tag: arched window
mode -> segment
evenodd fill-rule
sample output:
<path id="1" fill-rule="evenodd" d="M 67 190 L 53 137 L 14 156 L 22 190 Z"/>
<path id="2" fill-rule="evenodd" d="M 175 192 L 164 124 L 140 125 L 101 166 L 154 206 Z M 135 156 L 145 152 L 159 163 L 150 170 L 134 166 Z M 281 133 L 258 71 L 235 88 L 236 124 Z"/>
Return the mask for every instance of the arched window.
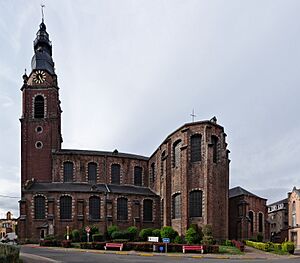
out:
<path id="1" fill-rule="evenodd" d="M 214 136 L 212 136 L 211 139 L 213 150 L 213 162 L 216 163 L 217 163 L 218 159 L 218 137 Z"/>
<path id="2" fill-rule="evenodd" d="M 181 152 L 181 140 L 176 141 L 173 145 L 173 165 L 174 167 L 178 167 L 180 166 Z"/>
<path id="3" fill-rule="evenodd" d="M 117 201 L 117 220 L 127 220 L 128 218 L 128 207 L 127 202 L 128 202 L 126 198 L 118 198 Z"/>
<path id="4" fill-rule="evenodd" d="M 35 219 L 45 219 L 45 197 L 41 196 L 35 196 L 34 199 L 34 211 Z"/>
<path id="5" fill-rule="evenodd" d="M 201 160 L 201 135 L 197 134 L 196 134 L 192 136 L 191 137 L 191 162 L 196 162 Z"/>
<path id="6" fill-rule="evenodd" d="M 88 182 L 94 184 L 96 184 L 97 180 L 97 164 L 92 162 L 88 164 Z"/>
<path id="7" fill-rule="evenodd" d="M 263 232 L 263 213 L 259 212 L 259 216 L 258 220 L 259 218 L 258 227 L 258 232 L 261 233 Z"/>
<path id="8" fill-rule="evenodd" d="M 73 182 L 73 163 L 68 161 L 66 162 L 64 162 L 64 178 L 63 176 L 64 182 Z"/>
<path id="9" fill-rule="evenodd" d="M 202 191 L 200 190 L 193 190 L 195 191 L 191 191 L 189 195 L 189 213 L 190 217 L 201 217 L 202 215 Z"/>
<path id="10" fill-rule="evenodd" d="M 143 203 L 143 220 L 146 221 L 152 221 L 153 219 L 153 201 L 149 199 L 145 199 Z"/>
<path id="11" fill-rule="evenodd" d="M 72 197 L 68 196 L 61 196 L 60 199 L 60 219 L 72 219 Z"/>
<path id="12" fill-rule="evenodd" d="M 120 184 L 120 165 L 118 164 L 112 164 L 111 167 L 111 183 L 114 184 Z"/>
<path id="13" fill-rule="evenodd" d="M 150 185 L 152 185 L 154 183 L 155 179 L 155 163 L 152 163 L 150 167 Z"/>
<path id="14" fill-rule="evenodd" d="M 161 155 L 161 178 L 165 178 L 164 177 L 166 173 L 166 153 L 164 150 Z"/>
<path id="15" fill-rule="evenodd" d="M 34 102 L 34 118 L 44 118 L 44 97 L 41 95 L 39 95 L 35 97 Z"/>
<path id="16" fill-rule="evenodd" d="M 89 218 L 95 220 L 101 219 L 100 218 L 100 198 L 96 196 L 93 196 L 89 198 Z"/>
<path id="17" fill-rule="evenodd" d="M 178 194 L 173 195 L 172 202 L 172 206 L 173 210 L 172 217 L 174 219 L 181 218 L 181 195 L 180 193 Z"/>
<path id="18" fill-rule="evenodd" d="M 248 216 L 249 216 L 250 224 L 250 234 L 253 234 L 254 228 L 254 215 L 253 211 L 249 211 Z"/>
<path id="19" fill-rule="evenodd" d="M 136 166 L 134 168 L 134 185 L 141 186 L 142 186 L 142 167 Z"/>

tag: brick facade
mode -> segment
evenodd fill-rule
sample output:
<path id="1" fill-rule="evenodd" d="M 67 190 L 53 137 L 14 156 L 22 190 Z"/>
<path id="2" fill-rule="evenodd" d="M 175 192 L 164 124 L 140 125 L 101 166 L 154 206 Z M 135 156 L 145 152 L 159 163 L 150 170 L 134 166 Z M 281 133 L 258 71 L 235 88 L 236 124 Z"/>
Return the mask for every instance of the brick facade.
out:
<path id="1" fill-rule="evenodd" d="M 216 239 L 228 239 L 228 203 L 229 163 L 226 136 L 223 127 L 217 124 L 216 119 L 185 124 L 169 135 L 150 157 L 121 153 L 117 151 L 109 152 L 97 151 L 67 150 L 61 148 L 61 114 L 58 85 L 56 75 L 50 66 L 52 61 L 47 54 L 44 58 L 47 63 L 35 63 L 30 76 L 23 75 L 24 83 L 22 88 L 23 100 L 23 113 L 21 119 L 21 176 L 22 198 L 20 202 L 19 236 L 22 240 L 27 239 L 38 240 L 46 234 L 52 234 L 63 237 L 67 226 L 73 229 L 78 229 L 95 223 L 103 234 L 109 225 L 115 224 L 122 228 L 134 225 L 140 229 L 145 227 L 158 228 L 169 225 L 183 235 L 191 224 L 197 224 L 200 228 L 205 224 L 211 224 L 213 228 L 213 234 Z M 67 220 L 60 218 L 60 198 L 63 194 L 72 197 L 72 218 Z M 91 220 L 89 216 L 89 199 L 92 195 L 100 198 L 101 205 L 99 220 Z M 37 194 L 45 197 L 45 219 L 35 219 L 34 204 L 34 198 Z M 117 200 L 121 197 L 126 198 L 128 207 L 128 219 L 122 221 L 117 219 Z M 42 23 L 35 42 L 35 56 L 40 55 L 39 51 L 45 47 L 46 26 Z M 191 158 L 191 138 L 195 135 L 199 136 L 201 148 L 201 158 L 195 162 Z M 200 214 L 196 217 L 190 217 L 190 194 L 196 191 L 201 197 L 201 206 L 195 208 Z M 144 200 L 152 199 L 152 221 L 148 222 L 143 219 L 143 210 Z M 43 96 L 43 118 L 35 118 L 35 96 Z M 111 168 L 114 163 L 120 165 L 120 185 L 112 184 Z M 72 182 L 64 182 L 64 162 L 70 162 L 72 166 Z M 96 182 L 92 183 L 88 182 L 88 166 L 91 162 L 96 165 Z M 142 173 L 142 186 L 134 185 L 134 168 L 139 166 Z M 180 204 L 177 217 L 173 219 L 175 195 L 180 195 Z M 35 81 L 37 70 L 42 70 L 45 74 L 45 80 Z M 52 46 L 48 41 L 45 51 L 52 55 Z M 39 41 L 43 44 L 38 48 Z"/>

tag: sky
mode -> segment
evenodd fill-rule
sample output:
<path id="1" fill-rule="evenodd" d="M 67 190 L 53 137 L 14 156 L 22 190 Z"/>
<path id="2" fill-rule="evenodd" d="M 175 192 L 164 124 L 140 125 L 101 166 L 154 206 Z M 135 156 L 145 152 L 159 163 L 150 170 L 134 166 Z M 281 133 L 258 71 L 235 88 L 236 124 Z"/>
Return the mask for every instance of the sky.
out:
<path id="1" fill-rule="evenodd" d="M 255 194 L 265 198 L 271 203 L 287 197 L 287 193 L 295 186 L 300 188 L 300 122 L 299 118 L 300 104 L 300 48 L 300 1 L 296 0 L 209 0 L 91 0 L 45 1 L 45 21 L 53 46 L 53 57 L 58 77 L 62 110 L 62 121 L 63 149 L 115 150 L 142 155 L 150 156 L 169 134 L 185 123 L 191 122 L 191 113 L 194 108 L 196 121 L 207 120 L 216 115 L 219 125 L 224 126 L 230 151 L 230 187 L 240 186 Z M 30 62 L 33 55 L 33 42 L 41 20 L 41 1 L 0 0 L 0 219 L 9 210 L 17 217 L 20 192 L 20 129 L 22 76 L 26 67 L 27 73 L 31 72 Z"/>

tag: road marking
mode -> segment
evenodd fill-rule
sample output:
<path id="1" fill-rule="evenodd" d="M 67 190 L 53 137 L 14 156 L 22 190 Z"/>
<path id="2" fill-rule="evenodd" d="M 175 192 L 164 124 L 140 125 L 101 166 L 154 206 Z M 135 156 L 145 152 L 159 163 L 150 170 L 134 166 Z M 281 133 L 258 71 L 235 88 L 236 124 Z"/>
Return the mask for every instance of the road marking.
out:
<path id="1" fill-rule="evenodd" d="M 128 252 L 125 252 L 117 251 L 116 254 L 123 255 L 128 255 Z"/>
<path id="2" fill-rule="evenodd" d="M 21 258 L 37 260 L 40 262 L 44 262 L 59 263 L 63 263 L 60 261 L 54 260 L 49 258 L 36 255 L 32 254 L 25 253 L 21 252 L 20 255 Z"/>
<path id="3" fill-rule="evenodd" d="M 143 253 L 138 254 L 141 256 L 145 256 L 148 257 L 146 256 L 150 257 L 154 255 L 153 254 Z"/>

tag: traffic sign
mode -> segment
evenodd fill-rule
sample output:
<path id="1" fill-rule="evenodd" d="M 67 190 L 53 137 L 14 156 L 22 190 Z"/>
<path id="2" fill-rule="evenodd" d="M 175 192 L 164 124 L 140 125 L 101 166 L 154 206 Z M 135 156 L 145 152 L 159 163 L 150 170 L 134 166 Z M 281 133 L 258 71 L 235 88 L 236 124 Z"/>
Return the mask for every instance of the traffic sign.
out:
<path id="1" fill-rule="evenodd" d="M 86 225 L 85 230 L 88 234 L 89 233 L 91 229 L 89 228 L 91 227 L 87 226 Z"/>
<path id="2" fill-rule="evenodd" d="M 162 239 L 163 243 L 170 243 L 170 238 L 164 238 Z"/>

